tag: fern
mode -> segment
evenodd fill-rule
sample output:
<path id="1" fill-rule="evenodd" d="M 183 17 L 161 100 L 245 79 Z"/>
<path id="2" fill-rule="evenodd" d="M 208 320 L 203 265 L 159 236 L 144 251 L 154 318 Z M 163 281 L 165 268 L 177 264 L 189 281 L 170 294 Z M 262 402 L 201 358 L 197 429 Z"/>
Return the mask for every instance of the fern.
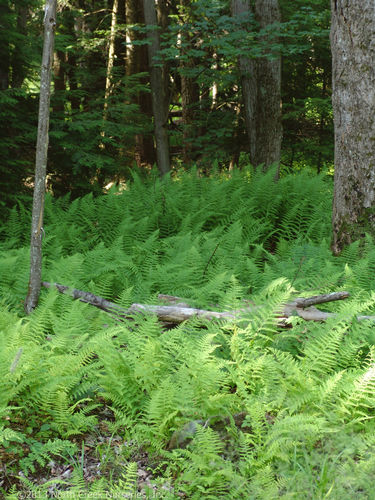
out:
<path id="1" fill-rule="evenodd" d="M 57 439 L 53 441 L 49 440 L 44 444 L 36 442 L 32 444 L 30 452 L 26 458 L 20 460 L 20 464 L 24 473 L 27 474 L 29 470 L 35 473 L 35 463 L 40 464 L 38 465 L 43 466 L 50 460 L 52 456 L 59 456 L 68 457 L 72 455 L 77 451 L 77 447 L 69 441 L 65 441 Z"/>
<path id="2" fill-rule="evenodd" d="M 375 302 L 374 288 L 375 246 L 370 238 L 349 247 L 339 258 L 332 258 L 330 251 L 330 183 L 322 177 L 310 178 L 306 173 L 273 182 L 273 173 L 245 171 L 204 179 L 195 171 L 160 180 L 153 172 L 145 181 L 137 172 L 122 192 L 99 197 L 87 196 L 72 202 L 67 198 L 56 200 L 47 195 L 46 206 L 43 279 L 94 292 L 127 307 L 134 302 L 156 303 L 159 293 L 175 294 L 196 307 L 234 312 L 232 321 L 211 322 L 197 318 L 168 329 L 151 316 L 138 314 L 120 324 L 101 311 L 49 289 L 42 291 L 40 304 L 30 317 L 23 317 L 23 303 L 28 277 L 28 227 L 30 215 L 20 204 L 2 229 L 0 247 L 0 354 L 1 442 L 15 451 L 16 462 L 29 446 L 21 464 L 27 474 L 23 487 L 46 497 L 49 484 L 36 486 L 31 474 L 57 455 L 74 462 L 74 450 L 69 443 L 107 428 L 124 442 L 119 475 L 87 483 L 77 463 L 73 477 L 61 485 L 62 496 L 92 494 L 147 494 L 137 482 L 137 463 L 146 453 L 154 471 L 148 488 L 167 498 L 274 498 L 282 496 L 347 498 L 373 489 L 365 474 L 372 474 L 374 438 L 374 331 L 371 323 L 356 321 L 359 314 L 373 314 Z M 293 317 L 288 330 L 277 327 L 277 316 L 285 302 L 303 294 L 322 293 L 345 288 L 351 292 L 351 299 L 322 307 L 339 315 L 326 323 L 309 323 Z M 187 442 L 180 442 L 177 449 L 167 451 L 172 436 L 193 423 L 194 431 Z M 257 306 L 254 312 L 236 317 L 236 310 L 245 308 L 249 301 Z"/>

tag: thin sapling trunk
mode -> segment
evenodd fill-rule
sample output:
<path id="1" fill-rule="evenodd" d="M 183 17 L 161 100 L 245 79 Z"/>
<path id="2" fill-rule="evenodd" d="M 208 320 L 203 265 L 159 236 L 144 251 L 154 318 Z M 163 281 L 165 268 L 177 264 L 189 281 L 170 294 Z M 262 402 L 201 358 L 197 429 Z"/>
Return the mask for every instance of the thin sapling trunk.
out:
<path id="1" fill-rule="evenodd" d="M 54 34 L 56 22 L 56 10 L 57 0 L 46 0 L 44 20 L 44 41 L 41 70 L 40 93 L 37 140 L 36 151 L 35 174 L 32 215 L 30 259 L 30 274 L 27 297 L 24 304 L 25 312 L 29 315 L 37 305 L 39 299 L 41 284 L 42 260 L 42 249 L 43 227 L 46 170 L 48 146 L 49 114 L 50 100 L 51 70 L 53 58 Z"/>

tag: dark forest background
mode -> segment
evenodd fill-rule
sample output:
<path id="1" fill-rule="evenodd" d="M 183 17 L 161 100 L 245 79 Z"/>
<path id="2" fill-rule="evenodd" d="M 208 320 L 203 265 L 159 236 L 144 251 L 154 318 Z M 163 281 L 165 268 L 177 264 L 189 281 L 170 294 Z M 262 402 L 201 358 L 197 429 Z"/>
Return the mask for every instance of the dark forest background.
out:
<path id="1" fill-rule="evenodd" d="M 194 164 L 206 175 L 213 169 L 227 170 L 249 164 L 249 147 L 246 132 L 238 59 L 243 54 L 252 59 L 282 57 L 281 95 L 283 135 L 280 174 L 307 169 L 317 172 L 333 169 L 333 130 L 331 104 L 331 58 L 329 44 L 330 9 L 328 0 L 280 1 L 281 23 L 273 24 L 265 46 L 254 16 L 247 17 L 241 25 L 231 14 L 230 2 L 223 0 L 183 0 L 176 2 L 160 0 L 157 8 L 161 47 L 159 58 L 165 89 L 166 126 L 168 130 L 172 171 L 188 169 Z M 156 162 L 147 48 L 147 29 L 144 22 L 142 3 L 136 0 L 73 0 L 59 2 L 58 8 L 54 60 L 54 87 L 51 100 L 50 139 L 48 158 L 48 188 L 56 197 L 70 192 L 74 199 L 89 192 L 102 193 L 108 184 L 127 181 L 135 168 L 145 176 Z M 30 201 L 35 158 L 40 68 L 43 37 L 43 3 L 38 0 L 0 1 L 0 203 L 4 212 L 18 200 Z"/>

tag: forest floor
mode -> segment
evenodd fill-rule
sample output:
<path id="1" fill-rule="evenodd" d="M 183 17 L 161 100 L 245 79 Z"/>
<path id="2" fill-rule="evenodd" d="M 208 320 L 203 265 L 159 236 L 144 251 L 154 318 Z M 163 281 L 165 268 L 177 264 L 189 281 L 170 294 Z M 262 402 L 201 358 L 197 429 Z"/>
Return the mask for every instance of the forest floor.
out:
<path id="1" fill-rule="evenodd" d="M 39 305 L 29 317 L 22 312 L 29 272 L 29 207 L 17 206 L 0 228 L 0 493 L 5 498 L 145 498 L 322 499 L 372 499 L 375 476 L 375 338 L 373 320 L 358 321 L 357 316 L 375 314 L 375 244 L 368 235 L 335 258 L 330 251 L 331 178 L 323 176 L 289 175 L 274 183 L 272 174 L 260 175 L 247 170 L 203 179 L 194 172 L 169 180 L 135 178 L 128 190 L 99 197 L 46 199 L 43 280 L 92 293 L 128 310 L 133 303 L 162 306 L 159 294 L 181 297 L 188 306 L 207 310 L 233 312 L 233 316 L 219 319 L 195 316 L 176 325 L 161 322 L 154 314 L 135 312 L 121 319 L 52 288 L 42 290 Z M 336 314 L 323 321 L 307 321 L 291 311 L 288 322 L 280 325 L 280 310 L 294 299 L 347 290 L 349 298 L 317 306 L 323 311 Z M 243 316 L 234 313 L 244 308 L 244 303 L 252 306 Z"/>

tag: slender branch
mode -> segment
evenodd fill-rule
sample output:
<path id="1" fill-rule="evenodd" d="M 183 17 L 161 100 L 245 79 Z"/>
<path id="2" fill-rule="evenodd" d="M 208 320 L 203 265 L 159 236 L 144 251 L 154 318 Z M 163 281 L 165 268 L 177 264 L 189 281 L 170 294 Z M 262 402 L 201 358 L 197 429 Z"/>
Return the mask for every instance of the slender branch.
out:
<path id="1" fill-rule="evenodd" d="M 314 296 L 307 298 L 296 298 L 293 302 L 296 306 L 302 308 L 306 308 L 318 304 L 325 303 L 338 300 L 342 300 L 347 298 L 351 295 L 348 292 L 343 291 L 339 292 L 334 292 L 327 294 L 320 295 Z"/>
<path id="2" fill-rule="evenodd" d="M 291 282 L 291 286 L 293 286 L 294 283 L 298 276 L 300 272 L 301 271 L 302 265 L 306 258 L 306 256 L 302 256 L 300 260 L 299 265 L 295 274 Z"/>
<path id="3" fill-rule="evenodd" d="M 212 253 L 207 262 L 203 272 L 203 276 L 205 276 L 207 270 L 209 265 L 217 250 L 220 244 L 220 240 L 215 247 L 215 248 Z"/>
<path id="4" fill-rule="evenodd" d="M 103 310 L 107 312 L 114 313 L 122 314 L 126 313 L 126 310 L 120 306 L 94 294 L 76 289 L 56 283 L 51 283 L 42 281 L 42 286 L 48 288 L 56 288 L 60 293 L 65 294 L 70 296 L 74 299 L 78 299 L 82 302 L 90 304 Z"/>

